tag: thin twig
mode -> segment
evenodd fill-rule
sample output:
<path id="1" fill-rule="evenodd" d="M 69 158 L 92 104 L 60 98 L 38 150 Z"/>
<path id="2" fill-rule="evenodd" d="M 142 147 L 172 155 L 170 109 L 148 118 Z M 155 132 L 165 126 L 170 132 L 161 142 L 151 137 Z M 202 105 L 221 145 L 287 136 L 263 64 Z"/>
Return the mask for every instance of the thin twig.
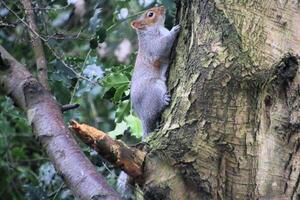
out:
<path id="1" fill-rule="evenodd" d="M 63 58 L 61 58 L 49 44 L 47 41 L 49 41 L 48 40 L 38 34 L 38 33 L 31 29 L 31 27 L 20 17 L 19 17 L 17 13 L 15 13 L 12 9 L 11 10 L 7 4 L 5 4 L 3 0 L 1 0 L 1 1 L 6 8 L 12 13 L 27 27 L 37 36 L 43 41 L 45 42 L 45 44 L 54 56 L 57 59 L 61 61 L 64 66 L 75 74 L 78 79 L 82 79 L 87 81 L 93 84 L 96 84 L 96 82 L 94 82 L 83 76 L 79 73 L 75 71 L 72 67 L 69 66 L 65 63 Z"/>
<path id="2" fill-rule="evenodd" d="M 80 81 L 78 80 L 77 80 L 71 96 L 70 103 L 70 104 L 72 103 L 75 96 L 75 94 L 79 86 Z M 80 73 L 80 76 L 82 76 L 83 71 L 87 62 L 88 57 L 89 57 L 92 50 L 93 49 L 90 49 L 87 54 L 84 61 L 82 69 Z"/>
<path id="3" fill-rule="evenodd" d="M 40 38 L 41 37 L 37 32 L 37 26 L 35 20 L 35 15 L 32 9 L 31 2 L 32 4 L 31 0 L 21 0 L 21 2 L 26 10 L 27 17 L 26 17 L 28 25 L 29 25 L 32 31 L 28 31 L 32 42 L 32 45 L 36 61 L 38 75 L 38 79 L 44 87 L 48 90 L 49 90 L 48 77 L 47 63 L 42 42 Z M 34 32 L 38 35 L 36 38 L 34 34 L 33 35 Z"/>
<path id="4" fill-rule="evenodd" d="M 79 73 L 77 72 L 71 67 L 66 64 L 63 58 L 60 57 L 50 45 L 47 42 L 45 43 L 48 48 L 52 53 L 56 59 L 60 60 L 64 66 L 65 67 L 71 71 L 76 75 L 76 78 L 85 80 L 93 84 L 97 84 L 96 82 L 92 81 L 89 79 L 83 76 Z"/>
<path id="5" fill-rule="evenodd" d="M 30 25 L 26 23 L 25 20 L 24 20 L 20 17 L 19 17 L 17 13 L 12 10 L 3 0 L 1 0 L 2 4 L 13 14 L 27 27 L 38 37 L 45 42 L 46 41 L 45 38 L 44 38 L 41 36 L 34 30 L 29 26 Z"/>
<path id="6" fill-rule="evenodd" d="M 51 199 L 54 200 L 55 200 L 58 194 L 62 189 L 64 185 L 64 182 L 62 182 L 62 183 L 58 189 L 56 190 L 54 194 L 55 194 L 53 198 Z M 53 195 L 52 193 L 51 197 Z"/>
<path id="7" fill-rule="evenodd" d="M 7 23 L 1 20 L 0 21 L 0 27 L 8 27 L 15 28 L 16 26 L 16 24 L 11 23 Z"/>
<path id="8" fill-rule="evenodd" d="M 116 27 L 124 22 L 126 22 L 126 21 L 139 15 L 144 12 L 144 10 L 142 11 L 136 13 L 136 14 L 129 16 L 126 18 L 121 20 L 116 23 L 115 23 L 109 27 L 108 27 L 106 31 L 109 32 L 111 31 Z"/>
<path id="9" fill-rule="evenodd" d="M 57 10 L 62 10 L 67 8 L 72 4 L 68 4 L 64 6 L 59 8 L 50 8 L 45 7 L 43 8 L 39 7 L 29 8 L 31 9 L 27 8 L 24 10 L 54 10 L 56 11 Z"/>
<path id="10" fill-rule="evenodd" d="M 60 33 L 55 33 L 51 35 L 47 36 L 43 36 L 48 39 L 45 40 L 48 41 L 51 39 L 61 40 L 70 39 L 77 39 L 81 36 L 79 35 L 82 35 L 82 29 L 80 29 L 76 35 L 66 36 L 65 37 L 66 32 Z M 87 38 L 83 38 L 86 39 L 87 41 Z"/>

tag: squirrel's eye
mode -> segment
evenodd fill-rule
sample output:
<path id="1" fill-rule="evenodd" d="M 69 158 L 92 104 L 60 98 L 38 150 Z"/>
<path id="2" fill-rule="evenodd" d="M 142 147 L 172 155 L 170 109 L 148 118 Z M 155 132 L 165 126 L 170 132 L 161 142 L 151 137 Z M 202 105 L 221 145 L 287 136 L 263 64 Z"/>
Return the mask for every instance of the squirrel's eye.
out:
<path id="1" fill-rule="evenodd" d="M 154 15 L 154 13 L 152 12 L 148 12 L 147 16 L 149 17 L 153 17 Z"/>

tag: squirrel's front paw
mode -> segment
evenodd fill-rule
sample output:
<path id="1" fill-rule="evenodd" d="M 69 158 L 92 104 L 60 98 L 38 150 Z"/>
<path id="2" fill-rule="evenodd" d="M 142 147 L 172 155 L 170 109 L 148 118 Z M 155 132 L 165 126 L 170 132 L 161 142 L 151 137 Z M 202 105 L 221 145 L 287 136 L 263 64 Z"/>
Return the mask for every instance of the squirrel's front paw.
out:
<path id="1" fill-rule="evenodd" d="M 168 106 L 170 103 L 171 99 L 171 95 L 167 94 L 165 94 L 163 98 L 165 98 L 163 100 L 165 105 Z"/>
<path id="2" fill-rule="evenodd" d="M 179 25 L 174 26 L 171 30 L 171 32 L 173 32 L 177 34 L 177 32 L 178 34 L 181 29 L 181 26 Z"/>

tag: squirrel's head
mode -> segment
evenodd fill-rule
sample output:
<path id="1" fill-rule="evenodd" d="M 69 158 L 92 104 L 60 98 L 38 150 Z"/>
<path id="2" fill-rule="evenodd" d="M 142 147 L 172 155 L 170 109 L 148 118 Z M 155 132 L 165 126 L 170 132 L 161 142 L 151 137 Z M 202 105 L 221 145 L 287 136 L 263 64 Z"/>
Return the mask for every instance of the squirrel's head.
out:
<path id="1" fill-rule="evenodd" d="M 164 6 L 160 6 L 158 7 L 154 7 L 147 10 L 139 19 L 132 21 L 131 25 L 132 27 L 133 28 L 137 30 L 146 30 L 150 28 L 161 26 L 164 26 L 165 18 L 165 10 Z"/>

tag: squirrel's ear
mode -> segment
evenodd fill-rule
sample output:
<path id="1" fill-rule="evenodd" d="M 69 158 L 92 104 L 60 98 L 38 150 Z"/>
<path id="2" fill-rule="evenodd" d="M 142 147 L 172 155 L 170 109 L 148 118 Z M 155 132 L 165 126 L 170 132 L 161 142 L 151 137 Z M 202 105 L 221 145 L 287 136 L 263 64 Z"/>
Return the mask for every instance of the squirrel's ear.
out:
<path id="1" fill-rule="evenodd" d="M 142 29 L 146 26 L 145 25 L 142 21 L 136 20 L 131 22 L 131 27 L 135 29 Z"/>

